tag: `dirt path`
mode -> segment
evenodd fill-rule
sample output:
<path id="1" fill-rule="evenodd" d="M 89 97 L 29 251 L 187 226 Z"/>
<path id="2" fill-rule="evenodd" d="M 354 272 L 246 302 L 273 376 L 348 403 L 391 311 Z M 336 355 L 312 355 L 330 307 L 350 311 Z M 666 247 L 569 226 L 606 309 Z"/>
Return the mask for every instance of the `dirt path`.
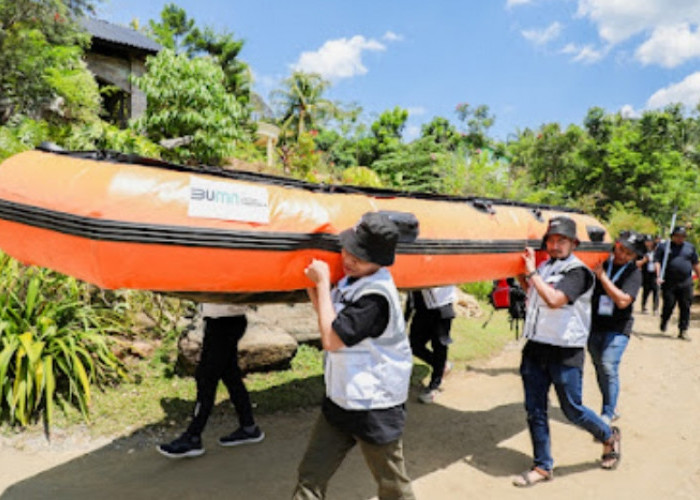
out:
<path id="1" fill-rule="evenodd" d="M 508 477 L 529 467 L 531 452 L 522 403 L 523 397 L 518 371 L 519 346 L 514 344 L 489 362 L 452 372 L 437 404 L 428 406 L 415 403 L 415 393 L 409 404 L 409 422 L 405 435 L 405 452 L 416 495 L 421 499 L 507 498 L 644 499 L 698 499 L 700 490 L 700 307 L 694 306 L 690 332 L 693 341 L 686 342 L 658 333 L 658 317 L 637 315 L 636 331 L 623 359 L 620 426 L 623 434 L 623 460 L 617 472 L 602 471 L 597 465 L 601 449 L 588 434 L 568 424 L 557 407 L 552 413 L 553 452 L 556 462 L 555 481 L 520 491 L 511 485 Z M 295 472 L 317 410 L 259 417 L 268 439 L 260 445 L 228 450 L 214 445 L 216 437 L 230 430 L 219 423 L 209 426 L 204 436 L 207 453 L 196 460 L 168 461 L 154 452 L 155 438 L 144 438 L 142 433 L 98 443 L 85 443 L 79 437 L 65 436 L 56 440 L 51 448 L 30 440 L 0 443 L 0 491 L 3 499 L 131 499 L 189 498 L 288 499 L 295 480 Z M 353 450 L 330 484 L 329 499 L 373 499 L 375 487 L 359 453 Z M 590 363 L 586 366 L 584 401 L 596 411 L 601 404 Z M 675 318 L 668 330 L 674 332 Z"/>

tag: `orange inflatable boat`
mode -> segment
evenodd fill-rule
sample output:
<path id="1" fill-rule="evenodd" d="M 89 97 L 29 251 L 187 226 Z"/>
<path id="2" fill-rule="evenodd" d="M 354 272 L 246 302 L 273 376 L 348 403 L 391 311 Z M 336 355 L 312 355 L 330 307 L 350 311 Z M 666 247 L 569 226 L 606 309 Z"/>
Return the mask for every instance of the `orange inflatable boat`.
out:
<path id="1" fill-rule="evenodd" d="M 419 236 L 413 243 L 400 243 L 392 273 L 399 288 L 414 288 L 495 279 L 523 272 L 521 254 L 526 244 L 538 248 L 549 218 L 564 214 L 576 220 L 581 243 L 576 252 L 589 266 L 601 260 L 610 249 L 610 240 L 601 224 L 594 218 L 574 210 L 495 199 L 463 198 L 341 186 L 320 185 L 267 175 L 208 167 L 188 167 L 116 153 L 92 152 L 75 153 L 34 150 L 15 155 L 0 164 L 0 249 L 23 262 L 50 268 L 108 289 L 130 288 L 191 295 L 221 296 L 238 300 L 279 300 L 312 284 L 302 274 L 312 257 L 328 261 L 336 280 L 341 272 L 337 233 L 355 224 L 366 211 L 412 212 L 419 221 Z"/>

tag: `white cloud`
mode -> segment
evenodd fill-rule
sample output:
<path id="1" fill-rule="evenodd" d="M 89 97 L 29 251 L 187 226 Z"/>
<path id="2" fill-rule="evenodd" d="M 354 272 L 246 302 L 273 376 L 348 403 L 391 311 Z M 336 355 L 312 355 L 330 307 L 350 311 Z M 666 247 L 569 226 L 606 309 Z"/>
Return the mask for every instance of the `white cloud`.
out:
<path id="1" fill-rule="evenodd" d="M 420 137 L 421 132 L 421 128 L 416 125 L 408 125 L 404 130 L 403 135 L 402 133 L 402 138 L 404 142 L 409 142 L 414 140 Z"/>
<path id="2" fill-rule="evenodd" d="M 524 5 L 532 3 L 532 0 L 507 0 L 506 4 L 506 8 L 510 8 L 515 7 L 520 5 Z"/>
<path id="3" fill-rule="evenodd" d="M 537 45 L 543 45 L 556 38 L 560 35 L 563 26 L 558 22 L 554 22 L 546 28 L 542 30 L 526 30 L 520 31 L 523 37 Z"/>
<path id="4" fill-rule="evenodd" d="M 391 31 L 387 31 L 382 37 L 383 40 L 385 40 L 389 42 L 401 41 L 405 38 L 403 36 L 395 33 Z"/>
<path id="5" fill-rule="evenodd" d="M 686 23 L 670 26 L 662 26 L 654 30 L 650 38 L 639 47 L 634 55 L 645 65 L 656 64 L 669 68 L 675 67 L 690 59 L 700 56 L 700 30 L 694 30 Z"/>
<path id="6" fill-rule="evenodd" d="M 662 108 L 670 104 L 681 103 L 690 107 L 695 107 L 700 101 L 700 70 L 688 76 L 680 82 L 658 90 L 647 100 L 647 108 L 654 109 Z"/>
<path id="7" fill-rule="evenodd" d="M 373 39 L 367 39 L 359 34 L 350 38 L 343 38 L 326 41 L 321 48 L 313 52 L 303 52 L 296 63 L 292 65 L 294 69 L 306 72 L 320 73 L 324 78 L 333 79 L 347 78 L 368 73 L 362 62 L 363 51 L 381 51 L 386 50 L 385 45 Z"/>
<path id="8" fill-rule="evenodd" d="M 680 23 L 687 23 L 696 24 L 700 23 L 700 3 L 696 0 L 578 0 L 578 15 L 591 20 L 597 27 L 599 35 L 602 39 L 611 44 L 617 44 L 635 35 L 651 31 L 661 26 L 676 25 Z"/>
<path id="9" fill-rule="evenodd" d="M 408 107 L 407 110 L 409 114 L 409 116 L 419 116 L 424 115 L 426 114 L 426 110 L 424 107 L 420 106 L 415 106 L 413 107 Z"/>
<path id="10" fill-rule="evenodd" d="M 626 104 L 621 107 L 619 112 L 622 117 L 628 119 L 633 119 L 641 117 L 641 113 L 634 109 L 633 105 Z"/>
<path id="11" fill-rule="evenodd" d="M 562 53 L 572 55 L 572 61 L 579 62 L 586 64 L 590 64 L 598 61 L 604 57 L 607 51 L 608 50 L 597 50 L 592 47 L 592 45 L 588 45 L 580 46 L 569 42 L 561 51 Z"/>

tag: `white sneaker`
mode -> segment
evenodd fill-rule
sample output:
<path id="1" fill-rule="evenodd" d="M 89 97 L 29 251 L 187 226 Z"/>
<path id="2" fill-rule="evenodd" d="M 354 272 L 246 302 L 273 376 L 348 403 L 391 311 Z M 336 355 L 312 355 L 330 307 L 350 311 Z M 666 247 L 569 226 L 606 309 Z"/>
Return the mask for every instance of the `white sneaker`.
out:
<path id="1" fill-rule="evenodd" d="M 426 389 L 418 395 L 418 401 L 425 404 L 429 404 L 433 403 L 438 392 L 438 389 Z"/>

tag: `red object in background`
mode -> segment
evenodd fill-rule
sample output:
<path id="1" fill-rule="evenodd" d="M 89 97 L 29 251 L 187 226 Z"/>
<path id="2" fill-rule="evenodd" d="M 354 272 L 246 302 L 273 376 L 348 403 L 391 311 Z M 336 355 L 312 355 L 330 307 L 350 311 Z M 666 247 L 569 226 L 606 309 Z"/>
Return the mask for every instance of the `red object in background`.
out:
<path id="1" fill-rule="evenodd" d="M 494 308 L 499 309 L 508 308 L 510 305 L 510 286 L 506 278 L 504 278 L 497 281 L 491 295 L 491 300 Z"/>

